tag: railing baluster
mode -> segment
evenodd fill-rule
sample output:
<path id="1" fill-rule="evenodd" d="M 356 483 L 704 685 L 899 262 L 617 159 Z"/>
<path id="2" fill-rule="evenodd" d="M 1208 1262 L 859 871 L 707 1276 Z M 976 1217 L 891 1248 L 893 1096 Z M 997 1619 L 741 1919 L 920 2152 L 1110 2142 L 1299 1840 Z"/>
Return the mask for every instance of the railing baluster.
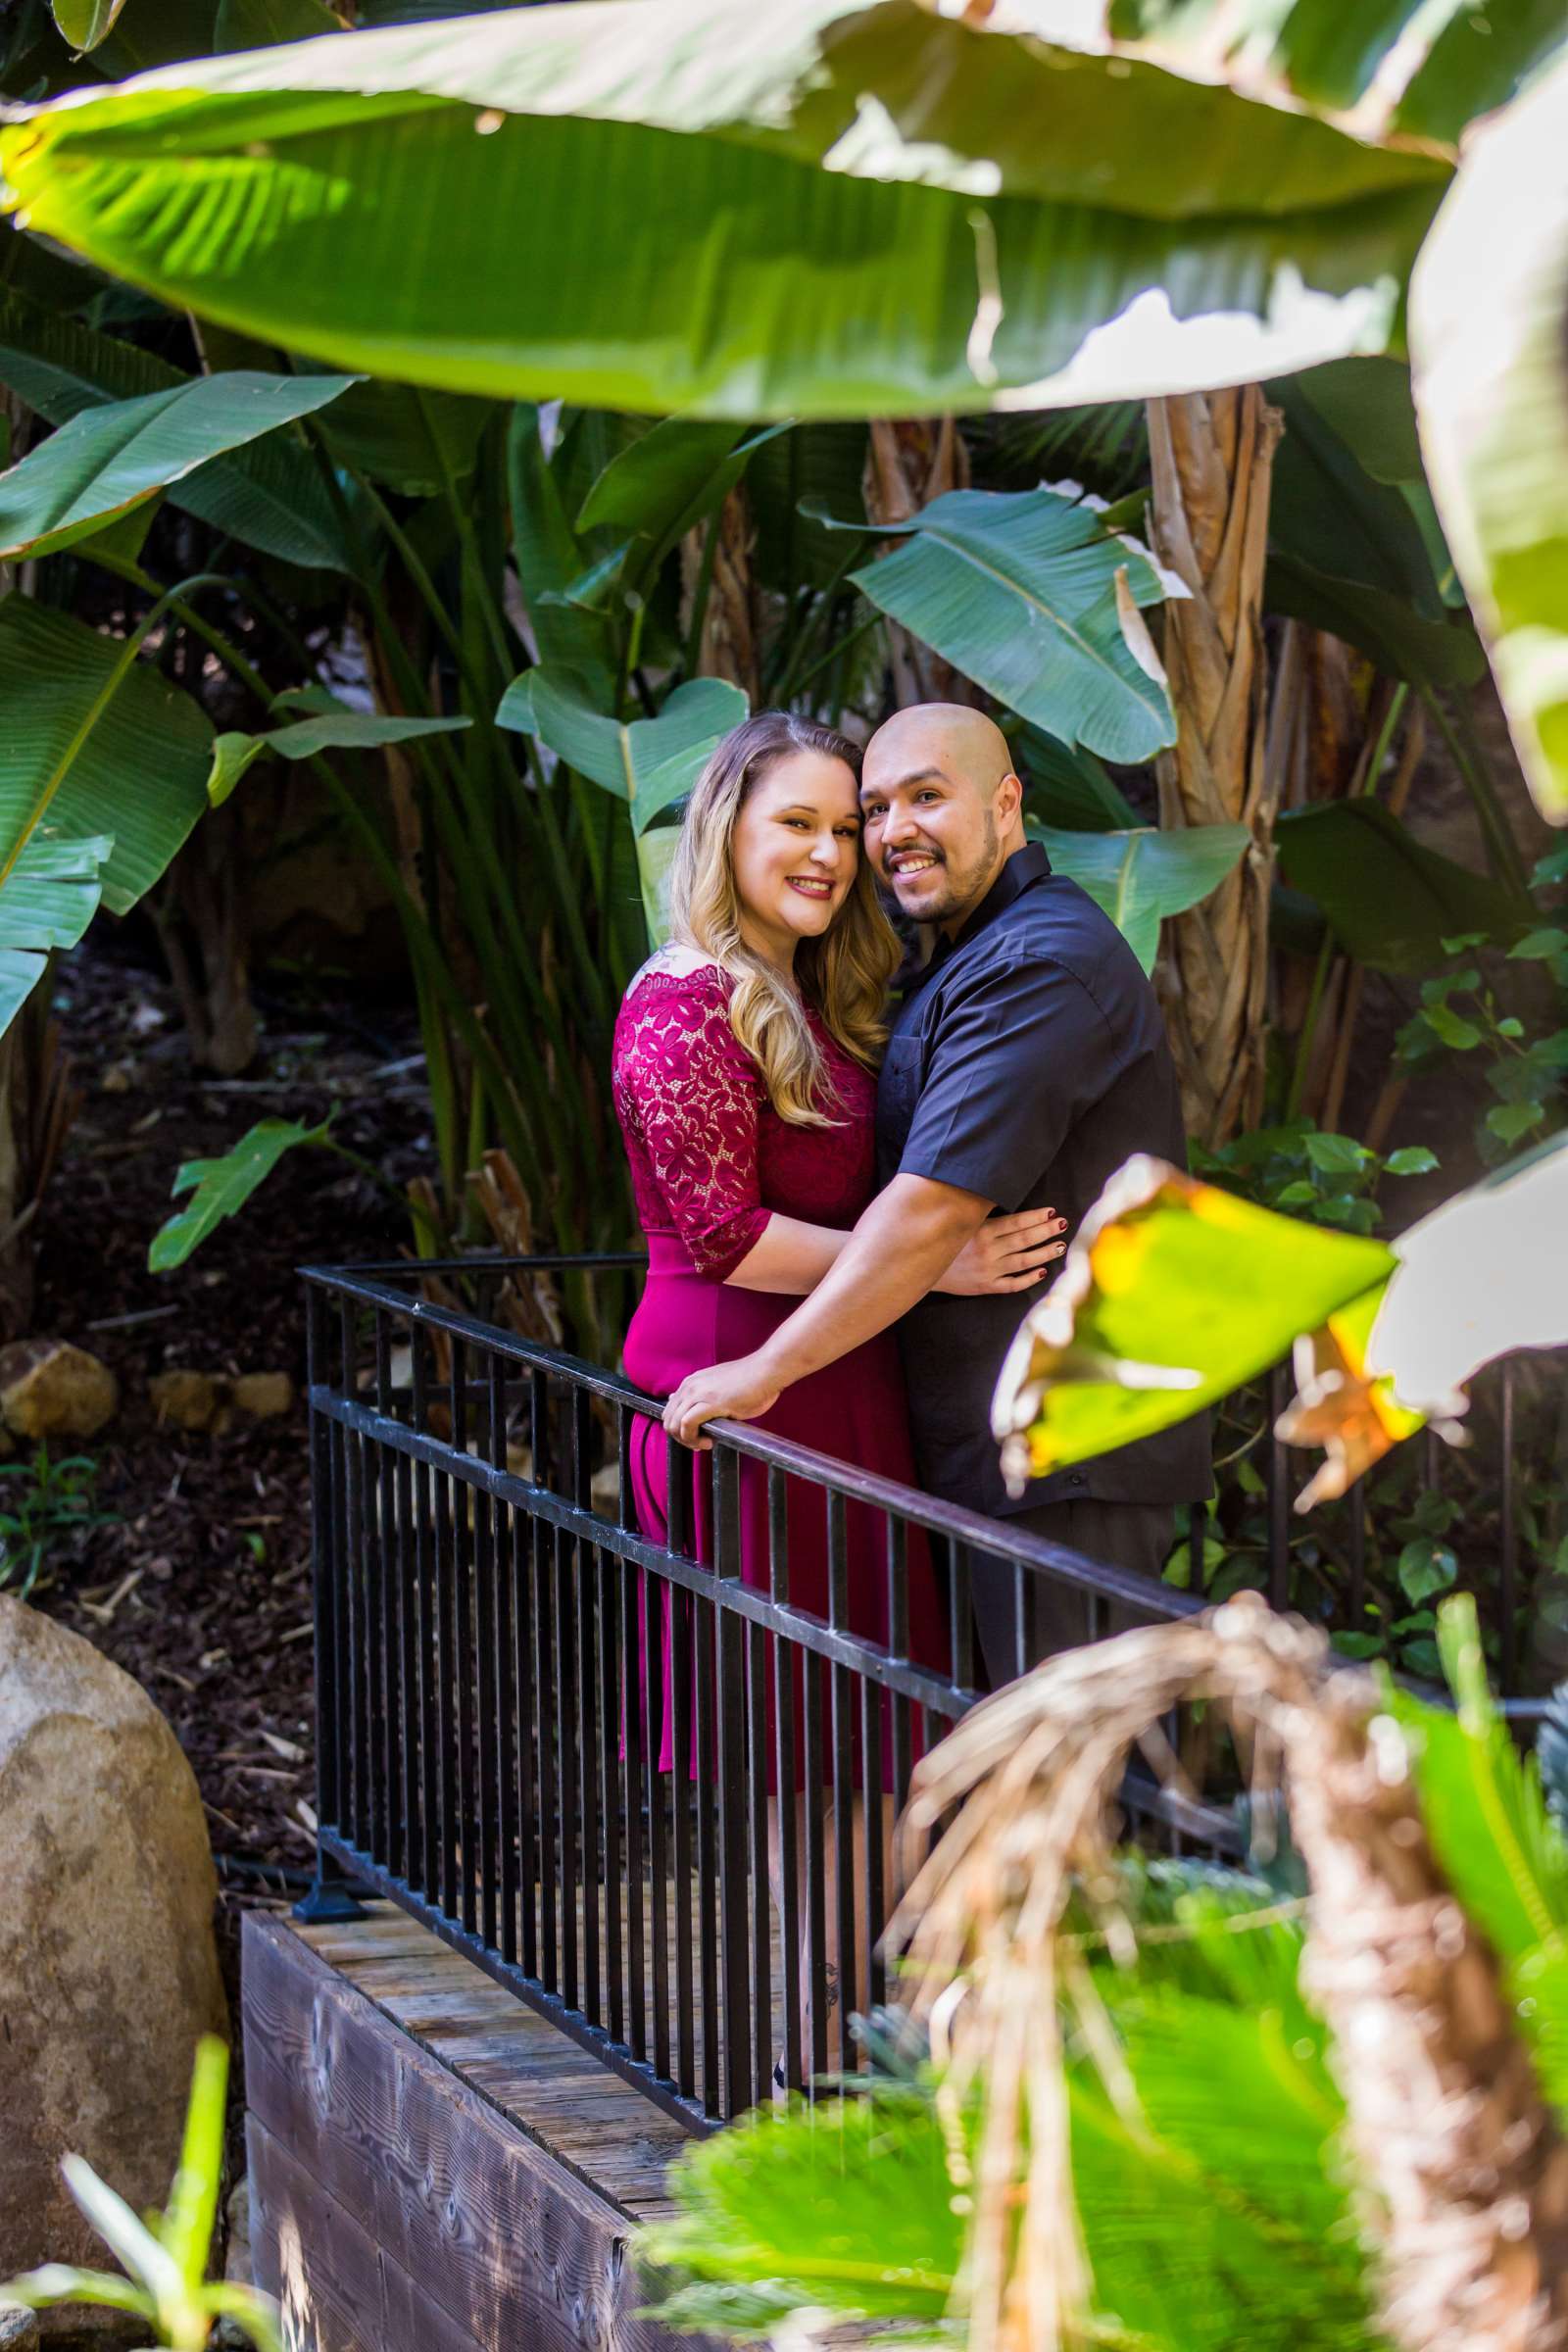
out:
<path id="1" fill-rule="evenodd" d="M 724 1583 L 741 1583 L 740 1460 L 731 1447 L 719 1442 L 713 1451 L 716 1597 L 719 1840 L 718 1920 L 722 1944 L 722 2029 L 726 2077 L 725 2113 L 734 2117 L 752 2104 L 752 2059 L 749 1948 L 750 1909 L 748 1881 L 747 1688 L 744 1626 L 724 1591 Z"/>
<path id="2" fill-rule="evenodd" d="M 533 1570 L 538 1522 L 514 1505 L 512 1515 L 511 1543 L 514 1667 L 516 1713 L 515 1761 L 515 1803 L 517 1830 L 517 1896 L 520 1912 L 521 1966 L 528 1977 L 539 1977 L 539 1884 L 538 1801 L 535 1764 L 540 1734 L 535 1663 L 537 1591 Z"/>
<path id="3" fill-rule="evenodd" d="M 600 1877 L 603 1858 L 597 1735 L 596 1613 L 598 1554 L 593 1544 L 579 1540 L 567 1547 L 567 1558 L 575 1586 L 576 1613 L 577 1686 L 576 1700 L 578 1740 L 577 1769 L 584 1993 L 583 2012 L 595 2025 L 603 2022 Z M 591 1509 L 592 1463 L 590 1399 L 586 1391 L 575 1387 L 571 1398 L 572 1499 L 581 1511 Z"/>
<path id="4" fill-rule="evenodd" d="M 860 1730 L 865 1858 L 865 1902 L 863 1926 L 869 2004 L 880 2004 L 886 1997 L 885 1969 L 880 1950 L 880 1940 L 888 1910 L 884 1864 L 883 1802 L 883 1691 L 869 1675 L 857 1676 L 860 1693 Z"/>
<path id="5" fill-rule="evenodd" d="M 771 1654 L 774 1720 L 775 1799 L 785 2077 L 791 2090 L 803 2085 L 802 2014 L 802 1928 L 800 1890 L 799 1802 L 797 1797 L 796 1661 L 801 1652 L 784 1636 L 775 1633 L 767 1638 Z M 769 1595 L 775 1603 L 789 1604 L 788 1488 L 786 1473 L 771 1464 L 767 1469 L 768 1551 Z M 808 1674 L 813 1664 L 808 1655 L 804 1662 Z"/>
<path id="6" fill-rule="evenodd" d="M 339 1760 L 340 1716 L 343 1706 L 341 1652 L 337 1617 L 340 1593 L 341 1558 L 334 1520 L 333 1445 L 339 1426 L 320 1410 L 317 1393 L 328 1379 L 326 1297 L 318 1283 L 307 1286 L 307 1388 L 311 1405 L 312 1533 L 316 1670 L 315 1685 L 315 1733 L 318 1817 L 320 1824 L 334 1828 L 341 1826 Z"/>
<path id="7" fill-rule="evenodd" d="M 497 1942 L 501 1862 L 500 1795 L 501 1748 L 499 1646 L 500 1641 L 496 1503 L 490 1495 L 470 1490 L 473 1509 L 477 1690 L 477 1737 L 479 1932 L 488 1946 Z M 493 1348 L 484 1349 L 484 1458 L 498 1467 L 505 1463 L 505 1418 L 501 1396 L 498 1359 Z"/>
<path id="8" fill-rule="evenodd" d="M 535 1643 L 534 1688 L 537 1716 L 537 1802 L 535 1810 L 539 1853 L 540 1977 L 548 1991 L 561 1991 L 557 1904 L 558 1883 L 556 1826 L 556 1728 L 554 1570 L 555 1531 L 547 1520 L 535 1518 L 532 1530 L 532 1590 Z M 529 1374 L 530 1431 L 535 1485 L 553 1492 L 553 1455 L 550 1425 L 550 1396 L 546 1373 L 536 1369 Z"/>
<path id="9" fill-rule="evenodd" d="M 369 1643 L 365 1603 L 364 1529 L 361 1496 L 364 1463 L 357 1430 L 345 1429 L 343 1446 L 344 1573 L 347 1596 L 348 1655 L 351 1691 L 348 1760 L 345 1788 L 344 1826 L 355 1844 L 364 1846 L 368 1835 L 368 1687 Z M 339 1300 L 343 1396 L 357 1402 L 357 1355 L 354 1301 L 346 1293 Z"/>
<path id="10" fill-rule="evenodd" d="M 668 1811 L 686 1768 L 673 1747 L 673 1656 L 666 1661 L 665 1624 L 669 1586 L 650 1573 L 640 1581 L 644 1657 L 644 1735 L 648 1755 L 651 1972 L 653 2061 L 657 2075 L 671 2079 L 669 1958 L 670 1953 Z M 667 1773 L 659 1770 L 661 1744 L 668 1735 L 673 1764 Z"/>
<path id="11" fill-rule="evenodd" d="M 621 1715 L 620 1739 L 624 1756 L 624 1882 L 626 1904 L 626 2037 L 634 2056 L 644 2060 L 648 2055 L 645 1948 L 646 1922 L 643 1881 L 645 1862 L 643 1839 L 646 1732 L 642 1705 L 642 1668 L 639 1651 L 638 1575 L 628 1560 L 612 1572 L 618 1587 L 618 1657 Z M 635 1524 L 632 1467 L 633 1415 L 623 1403 L 616 1410 L 618 1527 L 629 1531 Z M 653 1776 L 649 1798 L 650 1811 L 658 1776 Z"/>
<path id="12" fill-rule="evenodd" d="M 374 1493 L 376 1610 L 372 1636 L 376 1650 L 372 1688 L 372 1709 L 379 1717 L 371 1822 L 372 1851 L 399 1875 L 403 1865 L 399 1795 L 401 1768 L 398 1735 L 400 1711 L 399 1678 L 401 1594 L 396 1535 L 393 1454 L 383 1444 L 373 1446 L 377 1474 Z M 374 1392 L 377 1412 L 391 1417 L 391 1348 L 385 1310 L 378 1305 L 373 1311 Z"/>
<path id="13" fill-rule="evenodd" d="M 455 1479 L 452 1499 L 454 1577 L 456 1721 L 459 1805 L 462 1828 L 462 1850 L 459 1880 L 462 1924 L 470 1935 L 477 1930 L 480 1858 L 476 1849 L 476 1747 L 473 1612 L 473 1523 L 478 1515 L 478 1499 L 466 1482 Z M 467 1342 L 454 1334 L 451 1344 L 449 1401 L 454 1451 L 460 1458 L 467 1452 Z"/>
<path id="14" fill-rule="evenodd" d="M 803 1802 L 806 1853 L 806 1890 L 809 2044 L 803 2056 L 809 2078 L 807 2088 L 813 2098 L 815 2080 L 827 2072 L 827 1975 L 824 1824 L 818 1793 L 825 1790 L 822 1726 L 823 1662 L 808 1650 L 802 1657 L 804 1736 Z"/>
<path id="15" fill-rule="evenodd" d="M 417 1657 L 417 1695 L 421 1850 L 419 1891 L 432 1901 L 440 1900 L 443 1811 L 440 1785 L 442 1739 L 438 1719 L 443 1638 L 437 1594 L 438 1575 L 433 1520 L 432 1472 L 422 1456 L 413 1463 L 415 1529 L 415 1571 L 418 1591 L 419 1640 Z M 429 1343 L 421 1324 L 411 1325 L 412 1425 L 421 1436 L 428 1431 Z"/>

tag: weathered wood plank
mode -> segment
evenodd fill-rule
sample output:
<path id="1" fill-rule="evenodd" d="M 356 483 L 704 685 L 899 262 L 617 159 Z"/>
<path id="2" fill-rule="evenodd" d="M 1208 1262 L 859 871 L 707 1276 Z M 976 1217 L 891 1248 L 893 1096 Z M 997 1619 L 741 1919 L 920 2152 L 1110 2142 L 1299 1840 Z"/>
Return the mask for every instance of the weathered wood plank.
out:
<path id="1" fill-rule="evenodd" d="M 528 2352 L 648 2352 L 670 2339 L 633 2315 L 641 2298 L 626 2259 L 627 2218 L 543 2141 L 522 2115 L 504 2115 L 482 2091 L 440 2063 L 277 1919 L 252 1914 L 246 1921 L 244 2006 L 249 2098 L 259 2124 L 456 2327 L 485 2349 L 526 2345 Z M 617 2084 L 633 2132 L 656 2115 L 628 2086 Z M 662 2206 L 661 2162 L 646 2174 L 651 2206 Z M 519 2038 L 553 2030 L 521 2009 Z M 430 1938 L 442 1962 L 470 1967 Z"/>
<path id="2" fill-rule="evenodd" d="M 448 2317 L 252 2113 L 246 2120 L 254 2244 L 260 2249 L 259 2282 L 277 2296 L 285 2311 L 288 2339 L 301 2352 L 485 2352 L 475 2339 Z"/>

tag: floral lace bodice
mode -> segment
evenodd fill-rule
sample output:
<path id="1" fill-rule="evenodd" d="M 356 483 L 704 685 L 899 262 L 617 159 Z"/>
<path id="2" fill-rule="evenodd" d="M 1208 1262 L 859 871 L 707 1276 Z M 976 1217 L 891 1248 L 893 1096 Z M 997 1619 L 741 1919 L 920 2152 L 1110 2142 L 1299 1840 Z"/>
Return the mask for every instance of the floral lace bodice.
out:
<path id="1" fill-rule="evenodd" d="M 853 1225 L 874 1193 L 874 1077 L 834 1042 L 814 1011 L 810 1015 L 837 1100 L 827 1127 L 804 1127 L 784 1122 L 769 1103 L 759 1068 L 735 1037 L 728 1020 L 729 979 L 709 964 L 687 973 L 649 967 L 634 981 L 619 1010 L 612 1053 L 612 1094 L 630 1162 L 636 1206 L 645 1234 L 677 1236 L 698 1274 L 721 1282 L 753 1249 L 772 1212 L 842 1229 Z"/>

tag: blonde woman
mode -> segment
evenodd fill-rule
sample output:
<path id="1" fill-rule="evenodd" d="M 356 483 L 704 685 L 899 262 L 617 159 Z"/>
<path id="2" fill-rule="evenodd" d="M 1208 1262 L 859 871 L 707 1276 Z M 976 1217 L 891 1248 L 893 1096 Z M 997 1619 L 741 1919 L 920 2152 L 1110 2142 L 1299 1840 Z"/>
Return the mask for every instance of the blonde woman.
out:
<path id="1" fill-rule="evenodd" d="M 752 1353 L 827 1272 L 875 1191 L 874 1108 L 885 1002 L 900 951 L 861 854 L 858 749 L 833 729 L 786 712 L 760 712 L 718 745 L 689 801 L 672 874 L 672 942 L 635 977 L 620 1010 L 613 1051 L 613 1089 L 650 1257 L 648 1281 L 627 1335 L 625 1369 L 641 1389 L 666 1398 L 691 1372 Z M 788 1390 L 758 1426 L 891 1478 L 912 1484 L 914 1467 L 899 1353 L 888 1332 Z M 990 1220 L 941 1286 L 970 1292 L 1028 1288 L 1063 1248 L 1054 1210 Z M 872 1510 L 852 1503 L 846 1514 L 849 1627 L 874 1642 L 888 1639 L 886 1531 Z M 792 1493 L 787 1523 L 788 1595 L 795 1607 L 829 1616 L 828 1565 L 821 1498 Z M 660 1424 L 638 1420 L 631 1472 L 641 1531 L 662 1541 L 668 1532 L 667 1446 Z M 947 1658 L 945 1616 L 924 1546 L 911 1540 L 907 1561 L 910 1654 L 936 1668 Z M 766 1480 L 748 1462 L 740 1477 L 739 1572 L 748 1586 L 769 1587 Z M 714 1560 L 709 1479 L 696 1477 L 687 1520 L 699 1559 Z M 661 1770 L 673 1764 L 667 1605 L 659 1751 Z M 794 1740 L 798 1788 L 805 1759 Z"/>

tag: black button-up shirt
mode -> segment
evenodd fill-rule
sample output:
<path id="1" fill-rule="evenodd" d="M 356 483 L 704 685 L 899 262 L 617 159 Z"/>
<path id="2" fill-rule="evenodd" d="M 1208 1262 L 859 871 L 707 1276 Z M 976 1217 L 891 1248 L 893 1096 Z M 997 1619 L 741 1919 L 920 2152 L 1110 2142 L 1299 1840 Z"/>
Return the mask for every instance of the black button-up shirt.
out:
<path id="1" fill-rule="evenodd" d="M 1010 856 L 993 888 L 957 936 L 913 981 L 895 1021 L 878 1084 L 877 1132 L 880 1182 L 906 1172 L 974 1192 L 1005 1211 L 1051 1204 L 1076 1229 L 1111 1176 L 1132 1154 L 1145 1152 L 1185 1166 L 1185 1145 L 1177 1078 L 1152 987 L 1116 927 L 1075 881 L 1054 873 L 1044 848 L 1032 844 Z M 1023 1294 L 964 1298 L 932 1293 L 899 1326 L 922 1483 L 934 1495 L 986 1512 L 1004 1514 L 1059 1498 L 1175 1504 L 1207 1495 L 1212 1479 L 1206 1415 L 1031 1484 L 1021 1498 L 1008 1499 L 990 1427 L 991 1402 L 1004 1358 L 1030 1299 Z"/>

